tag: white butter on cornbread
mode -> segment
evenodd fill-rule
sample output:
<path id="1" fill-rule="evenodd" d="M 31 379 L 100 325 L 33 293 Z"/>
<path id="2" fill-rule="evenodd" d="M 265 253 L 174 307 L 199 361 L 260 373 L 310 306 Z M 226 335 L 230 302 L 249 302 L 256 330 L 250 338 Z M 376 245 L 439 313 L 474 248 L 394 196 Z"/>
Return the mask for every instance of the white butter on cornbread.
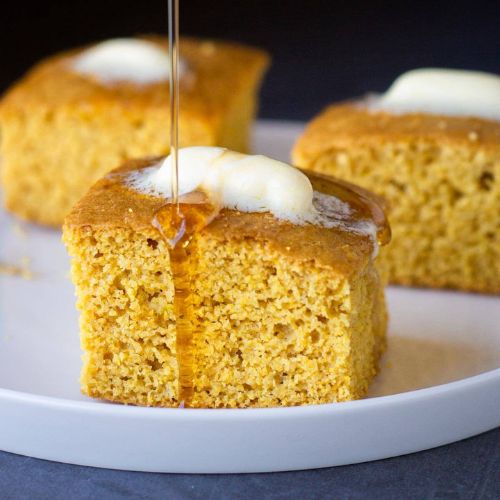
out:
<path id="1" fill-rule="evenodd" d="M 93 76 L 103 83 L 108 84 L 120 81 L 128 81 L 140 84 L 147 84 L 169 79 L 169 59 L 167 51 L 155 44 L 146 40 L 131 38 L 117 38 L 98 43 L 78 55 L 73 62 L 72 67 L 76 72 Z M 185 60 L 179 59 L 179 74 L 181 78 L 186 69 Z"/>
<path id="2" fill-rule="evenodd" d="M 413 70 L 405 73 L 396 79 L 390 88 L 383 94 L 374 98 L 370 103 L 370 109 L 388 111 L 394 113 L 405 113 L 420 112 L 451 116 L 473 116 L 493 120 L 500 120 L 500 76 L 484 72 L 449 69 L 427 68 Z"/>

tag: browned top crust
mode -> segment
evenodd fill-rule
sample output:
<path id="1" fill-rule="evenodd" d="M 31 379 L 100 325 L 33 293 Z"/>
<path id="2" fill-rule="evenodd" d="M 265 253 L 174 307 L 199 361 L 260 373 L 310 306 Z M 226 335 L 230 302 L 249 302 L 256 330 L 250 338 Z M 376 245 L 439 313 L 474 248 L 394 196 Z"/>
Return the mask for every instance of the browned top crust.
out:
<path id="1" fill-rule="evenodd" d="M 371 145 L 382 145 L 389 142 L 406 143 L 421 139 L 438 144 L 487 148 L 500 148 L 500 122 L 470 117 L 455 117 L 415 113 L 398 115 L 377 111 L 370 111 L 360 103 L 349 102 L 329 106 L 308 125 L 304 133 L 295 144 L 292 155 L 294 163 L 306 167 L 320 156 L 332 149 Z"/>
<path id="2" fill-rule="evenodd" d="M 0 116 L 23 111 L 28 112 L 35 107 L 49 110 L 59 107 L 74 107 L 81 108 L 82 112 L 97 111 L 103 107 L 115 104 L 127 108 L 169 107 L 168 81 L 148 84 L 140 84 L 129 82 L 120 82 L 104 85 L 90 76 L 80 74 L 72 70 L 71 65 L 72 59 L 86 48 L 79 48 L 62 53 L 41 61 L 7 92 L 0 104 Z M 183 115 L 204 116 L 208 119 L 220 115 L 230 103 L 230 95 L 262 73 L 269 64 L 269 56 L 263 51 L 235 43 L 187 38 L 183 38 L 180 43 L 180 54 L 187 61 L 188 70 L 181 82 L 181 107 Z M 156 36 L 142 37 L 166 48 L 168 43 L 165 38 Z"/>
<path id="3" fill-rule="evenodd" d="M 233 239 L 252 239 L 256 241 L 265 242 L 288 257 L 302 261 L 314 261 L 322 266 L 329 267 L 343 276 L 355 275 L 363 270 L 372 256 L 374 244 L 368 236 L 352 233 L 345 229 L 329 228 L 313 225 L 299 225 L 277 219 L 268 213 L 247 213 L 224 209 L 218 215 L 203 231 L 204 235 L 226 241 Z M 152 223 L 155 215 L 166 203 L 164 198 L 145 195 L 127 187 L 123 182 L 124 174 L 130 171 L 143 168 L 157 162 L 160 158 L 151 158 L 130 161 L 96 183 L 72 210 L 65 220 L 65 230 L 90 228 L 94 230 L 120 228 L 129 228 L 135 231 L 154 230 Z M 307 173 L 316 189 L 326 193 L 338 195 L 345 183 L 339 183 L 328 177 Z M 359 190 L 377 210 L 381 210 L 377 198 L 363 190 Z M 356 198 L 351 205 L 358 215 L 365 206 L 362 198 Z M 357 196 L 354 192 L 348 196 Z"/>

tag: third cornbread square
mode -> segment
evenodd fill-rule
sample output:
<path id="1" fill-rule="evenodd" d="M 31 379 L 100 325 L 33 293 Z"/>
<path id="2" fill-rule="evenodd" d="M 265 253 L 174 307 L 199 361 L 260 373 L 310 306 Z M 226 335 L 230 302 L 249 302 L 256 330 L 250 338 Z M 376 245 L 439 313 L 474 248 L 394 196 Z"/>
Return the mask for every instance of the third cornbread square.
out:
<path id="1" fill-rule="evenodd" d="M 301 167 L 337 176 L 371 190 L 384 197 L 390 203 L 389 216 L 393 233 L 393 242 L 385 255 L 389 267 L 390 281 L 397 284 L 459 289 L 478 292 L 500 293 L 500 122 L 494 119 L 495 105 L 490 108 L 491 117 L 447 115 L 445 108 L 441 113 L 420 111 L 402 112 L 371 107 L 369 101 L 359 100 L 330 106 L 311 122 L 296 144 L 293 153 L 294 162 Z"/>

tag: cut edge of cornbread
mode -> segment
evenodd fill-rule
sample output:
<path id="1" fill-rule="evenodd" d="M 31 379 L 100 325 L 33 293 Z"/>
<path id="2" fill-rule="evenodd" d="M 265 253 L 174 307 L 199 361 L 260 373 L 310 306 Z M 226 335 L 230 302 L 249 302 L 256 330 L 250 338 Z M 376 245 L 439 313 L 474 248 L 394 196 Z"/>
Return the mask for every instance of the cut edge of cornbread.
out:
<path id="1" fill-rule="evenodd" d="M 348 278 L 314 261 L 291 259 L 264 242 L 229 238 L 225 242 L 203 230 L 190 245 L 193 281 L 192 285 L 195 317 L 200 333 L 194 338 L 194 395 L 191 403 L 192 407 L 255 407 L 286 406 L 344 401 L 363 397 L 377 370 L 379 357 L 384 349 L 387 318 L 379 274 L 373 261 Z M 77 291 L 84 364 L 81 380 L 83 392 L 92 397 L 129 404 L 153 406 L 178 406 L 176 335 L 173 311 L 173 288 L 167 247 L 155 229 L 73 227 L 64 225 L 64 239 L 72 258 L 72 276 Z"/>
<path id="2" fill-rule="evenodd" d="M 265 243 L 248 240 L 229 240 L 224 242 L 201 235 L 195 245 L 194 289 L 196 318 L 203 333 L 195 339 L 195 376 L 193 405 L 203 407 L 259 407 L 288 406 L 346 401 L 363 397 L 378 368 L 378 358 L 384 348 L 386 321 L 385 305 L 378 301 L 382 287 L 373 262 L 348 279 L 313 261 L 302 261 L 288 258 Z"/>
<path id="3" fill-rule="evenodd" d="M 73 259 L 71 273 L 77 294 L 77 307 L 80 312 L 80 328 L 81 346 L 84 353 L 81 380 L 82 391 L 91 397 L 140 405 L 177 406 L 177 388 L 176 333 L 173 306 L 173 285 L 167 252 L 155 252 L 157 233 L 152 229 L 139 234 L 129 229 L 114 230 L 110 229 L 92 230 L 89 226 L 74 230 L 64 230 L 64 240 Z"/>

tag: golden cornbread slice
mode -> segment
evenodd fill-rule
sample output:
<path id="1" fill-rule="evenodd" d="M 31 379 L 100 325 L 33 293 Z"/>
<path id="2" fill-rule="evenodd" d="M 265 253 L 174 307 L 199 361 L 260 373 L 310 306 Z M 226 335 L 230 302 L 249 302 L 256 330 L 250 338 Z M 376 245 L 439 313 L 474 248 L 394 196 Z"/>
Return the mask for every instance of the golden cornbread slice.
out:
<path id="1" fill-rule="evenodd" d="M 387 261 L 390 282 L 397 284 L 459 289 L 487 293 L 500 293 L 500 123 L 478 118 L 440 116 L 420 113 L 397 115 L 370 110 L 357 103 L 346 103 L 329 107 L 311 122 L 296 144 L 292 154 L 295 164 L 308 169 L 333 175 L 360 185 L 388 199 L 393 241 L 383 256 Z"/>
<path id="2" fill-rule="evenodd" d="M 179 372 L 186 360 L 179 354 L 174 307 L 174 290 L 169 247 L 152 222 L 165 204 L 164 198 L 141 194 L 123 184 L 124 173 L 149 166 L 154 160 L 132 161 L 95 184 L 65 219 L 63 238 L 72 257 L 72 276 L 77 292 L 84 363 L 81 379 L 82 391 L 92 397 L 130 404 L 157 406 L 178 406 L 182 401 L 193 407 L 269 407 L 344 401 L 363 397 L 377 370 L 378 360 L 384 349 L 387 319 L 383 285 L 373 254 L 375 244 L 370 237 L 339 228 L 295 224 L 277 219 L 269 213 L 247 213 L 224 209 L 203 229 L 195 233 L 188 247 L 193 334 L 191 372 L 192 396 L 188 402 L 182 400 L 179 391 Z M 314 189 L 330 194 L 338 192 L 338 185 L 328 178 L 311 176 Z M 180 210 L 188 213 L 193 207 L 184 203 Z M 163 229 L 170 223 L 168 217 L 162 220 Z"/>
<path id="3" fill-rule="evenodd" d="M 24 219 L 50 225 L 60 225 L 73 205 L 97 179 L 126 159 L 154 154 L 166 154 L 169 150 L 169 100 L 168 81 L 144 84 L 125 82 L 103 84 L 93 77 L 75 72 L 71 67 L 83 48 L 54 56 L 41 62 L 7 92 L 0 103 L 0 118 L 2 169 L 1 174 L 6 208 Z M 260 50 L 232 43 L 183 38 L 180 44 L 180 54 L 187 68 L 181 82 L 180 142 L 182 146 L 199 144 L 224 146 L 243 151 L 248 149 L 250 127 L 256 112 L 258 91 L 263 74 L 269 63 L 269 57 Z M 167 41 L 159 37 L 148 37 L 150 41 L 167 49 Z"/>

